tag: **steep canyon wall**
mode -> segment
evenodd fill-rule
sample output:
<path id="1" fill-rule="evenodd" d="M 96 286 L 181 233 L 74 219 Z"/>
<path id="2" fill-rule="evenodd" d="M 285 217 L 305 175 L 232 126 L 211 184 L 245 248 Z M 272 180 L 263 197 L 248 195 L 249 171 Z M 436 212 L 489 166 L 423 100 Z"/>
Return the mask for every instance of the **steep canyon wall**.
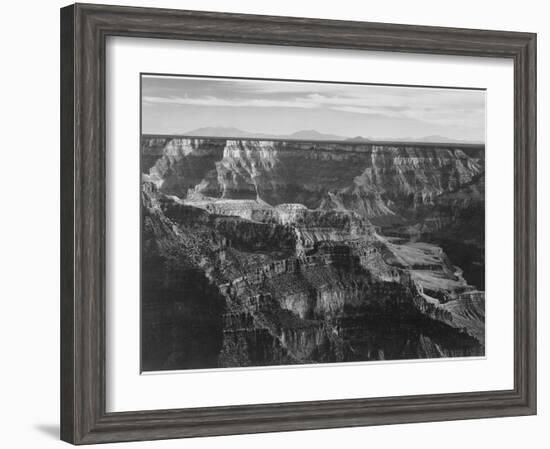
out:
<path id="1" fill-rule="evenodd" d="M 152 370 L 370 360 L 481 355 L 484 351 L 484 288 L 469 282 L 474 277 L 441 248 L 440 241 L 459 254 L 465 239 L 477 255 L 483 244 L 484 183 L 484 148 L 471 146 L 280 141 L 146 137 L 142 138 L 142 289 L 143 369 Z M 471 257 L 461 263 L 483 278 L 484 261 Z"/>

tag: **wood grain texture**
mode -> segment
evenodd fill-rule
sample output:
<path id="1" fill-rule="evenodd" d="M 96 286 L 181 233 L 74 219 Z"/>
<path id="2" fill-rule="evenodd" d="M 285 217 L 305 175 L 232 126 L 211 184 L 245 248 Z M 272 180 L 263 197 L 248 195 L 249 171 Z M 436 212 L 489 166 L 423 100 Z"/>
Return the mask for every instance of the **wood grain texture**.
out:
<path id="1" fill-rule="evenodd" d="M 280 17 L 78 4 L 61 9 L 61 388 L 61 436 L 63 440 L 78 444 L 327 428 L 536 414 L 536 51 L 536 34 L 523 33 Z M 509 58 L 514 59 L 515 143 L 514 208 L 515 212 L 514 365 L 515 389 L 501 391 L 255 405 L 109 413 L 105 411 L 105 53 L 106 36 L 125 36 L 346 49 L 390 51 Z"/>
<path id="2" fill-rule="evenodd" d="M 74 310 L 74 297 L 73 293 L 74 285 L 73 263 L 74 257 L 74 186 L 73 182 L 74 150 L 73 144 L 75 127 L 72 121 L 74 114 L 74 32 L 71 7 L 63 10 L 61 14 L 61 66 L 60 89 L 61 94 L 60 109 L 61 113 L 60 126 L 61 151 L 60 158 L 61 177 L 60 181 L 60 245 L 61 277 L 60 281 L 61 303 L 61 350 L 60 359 L 62 376 L 60 389 L 61 397 L 61 437 L 67 441 L 74 441 L 73 425 L 69 425 L 75 413 L 74 402 L 75 395 L 74 368 L 74 355 L 73 332 L 75 315 Z"/>

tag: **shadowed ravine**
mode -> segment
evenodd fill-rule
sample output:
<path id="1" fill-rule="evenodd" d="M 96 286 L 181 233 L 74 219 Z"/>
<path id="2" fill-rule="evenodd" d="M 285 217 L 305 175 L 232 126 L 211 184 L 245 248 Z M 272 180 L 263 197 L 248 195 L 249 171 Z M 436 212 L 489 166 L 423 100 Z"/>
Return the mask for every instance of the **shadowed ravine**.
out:
<path id="1" fill-rule="evenodd" d="M 484 355 L 484 150 L 482 146 L 355 143 L 213 139 L 143 136 L 142 141 L 142 370 L 158 370 L 473 356 Z"/>

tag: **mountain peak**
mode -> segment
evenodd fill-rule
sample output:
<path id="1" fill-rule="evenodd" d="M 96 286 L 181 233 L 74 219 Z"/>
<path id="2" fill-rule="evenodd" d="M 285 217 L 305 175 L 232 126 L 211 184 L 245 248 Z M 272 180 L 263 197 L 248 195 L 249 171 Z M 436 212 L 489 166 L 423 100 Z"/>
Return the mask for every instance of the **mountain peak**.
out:
<path id="1" fill-rule="evenodd" d="M 285 137 L 305 139 L 321 140 L 319 139 L 328 140 L 345 140 L 342 136 L 331 134 L 322 133 L 314 129 L 310 129 L 304 130 L 297 131 Z"/>
<path id="2" fill-rule="evenodd" d="M 366 137 L 360 136 L 356 136 L 354 137 L 352 137 L 345 140 L 349 141 L 366 142 L 372 140 Z"/>
<path id="3" fill-rule="evenodd" d="M 235 137 L 247 137 L 252 134 L 234 127 L 214 127 L 203 127 L 192 130 L 185 133 L 185 135 L 195 136 L 216 137 L 224 137 L 228 136 Z"/>

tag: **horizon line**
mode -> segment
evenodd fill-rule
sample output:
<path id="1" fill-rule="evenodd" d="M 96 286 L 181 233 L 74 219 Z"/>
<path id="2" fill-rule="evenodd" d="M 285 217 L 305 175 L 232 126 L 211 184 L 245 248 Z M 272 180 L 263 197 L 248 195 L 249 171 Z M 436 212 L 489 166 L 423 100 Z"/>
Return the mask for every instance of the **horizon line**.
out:
<path id="1" fill-rule="evenodd" d="M 157 133 L 141 133 L 141 138 L 145 137 L 172 138 L 187 138 L 217 140 L 242 140 L 265 141 L 283 141 L 313 143 L 336 143 L 354 145 L 378 145 L 405 144 L 409 146 L 420 146 L 424 145 L 431 146 L 439 146 L 446 147 L 450 146 L 465 147 L 486 147 L 485 142 L 447 142 L 425 141 L 393 140 L 371 139 L 357 140 L 353 138 L 346 138 L 337 140 L 323 139 L 310 139 L 270 137 L 214 136 L 210 136 L 191 134 L 175 134 L 171 133 L 167 134 Z"/>

